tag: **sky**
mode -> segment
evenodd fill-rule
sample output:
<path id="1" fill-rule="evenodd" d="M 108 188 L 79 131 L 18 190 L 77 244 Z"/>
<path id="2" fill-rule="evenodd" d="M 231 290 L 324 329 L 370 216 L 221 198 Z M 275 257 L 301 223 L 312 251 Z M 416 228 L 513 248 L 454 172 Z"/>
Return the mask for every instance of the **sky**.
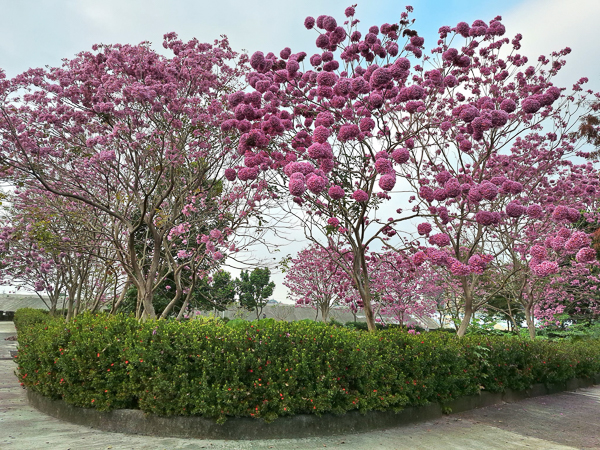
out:
<path id="1" fill-rule="evenodd" d="M 148 40 L 160 52 L 163 34 L 174 31 L 184 40 L 195 38 L 208 43 L 222 35 L 227 35 L 234 50 L 252 52 L 257 50 L 278 52 L 287 46 L 294 52 L 303 51 L 313 54 L 316 32 L 307 30 L 302 26 L 305 16 L 332 15 L 341 21 L 345 7 L 350 6 L 350 2 L 335 0 L 322 1 L 312 0 L 297 1 L 283 0 L 170 0 L 0 0 L 0 66 L 10 78 L 32 67 L 59 66 L 62 58 L 70 58 L 80 51 L 89 50 L 94 43 L 136 44 Z M 556 79 L 556 85 L 569 87 L 583 75 L 589 78 L 588 89 L 600 90 L 600 60 L 598 56 L 600 1 L 596 0 L 407 0 L 401 2 L 390 0 L 368 0 L 358 4 L 356 16 L 365 29 L 372 25 L 398 21 L 407 4 L 414 6 L 415 29 L 426 39 L 425 46 L 430 49 L 437 39 L 436 32 L 443 25 L 455 26 L 460 21 L 471 23 L 477 19 L 488 21 L 501 15 L 509 38 L 520 32 L 523 36 L 521 53 L 534 63 L 540 55 L 569 46 L 573 51 L 567 58 L 567 64 Z M 275 273 L 273 277 L 277 285 L 273 299 L 282 300 L 286 297 L 281 274 Z M 299 250 L 301 246 L 295 245 L 281 251 L 282 256 Z M 300 231 L 298 238 L 304 238 Z"/>

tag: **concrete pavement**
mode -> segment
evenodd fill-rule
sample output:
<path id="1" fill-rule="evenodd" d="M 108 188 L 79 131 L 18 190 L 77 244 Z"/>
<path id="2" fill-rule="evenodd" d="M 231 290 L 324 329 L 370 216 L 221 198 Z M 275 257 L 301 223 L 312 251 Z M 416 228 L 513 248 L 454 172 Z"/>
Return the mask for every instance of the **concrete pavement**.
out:
<path id="1" fill-rule="evenodd" d="M 252 441 L 224 441 L 151 437 L 104 432 L 60 421 L 39 412 L 28 405 L 25 393 L 14 374 L 16 364 L 8 359 L 0 359 L 0 449 L 21 449 L 26 450 L 49 449 L 73 450 L 104 449 L 308 449 L 326 448 L 371 450 L 376 449 L 565 449 L 600 448 L 600 386 L 548 396 L 528 399 L 520 402 L 488 407 L 448 416 L 438 420 L 376 432 L 319 438 Z M 0 322 L 0 358 L 8 358 L 8 350 L 14 343 L 3 339 L 15 333 L 11 323 Z"/>

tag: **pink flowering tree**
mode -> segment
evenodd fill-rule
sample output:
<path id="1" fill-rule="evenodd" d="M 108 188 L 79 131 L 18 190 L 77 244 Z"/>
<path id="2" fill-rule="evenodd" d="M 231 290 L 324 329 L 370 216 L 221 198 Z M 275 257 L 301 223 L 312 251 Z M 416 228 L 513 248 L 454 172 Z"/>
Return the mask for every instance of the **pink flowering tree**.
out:
<path id="1" fill-rule="evenodd" d="M 226 96 L 240 87 L 239 78 L 246 68 L 246 59 L 233 52 L 225 38 L 208 45 L 194 40 L 184 43 L 174 33 L 165 35 L 163 46 L 172 53 L 170 57 L 160 55 L 146 43 L 135 45 L 100 45 L 65 62 L 60 68 L 32 69 L 8 81 L 0 74 L 0 157 L 4 178 L 85 205 L 90 213 L 102 219 L 106 238 L 114 251 L 116 260 L 138 292 L 138 316 L 145 318 L 156 317 L 152 301 L 154 289 L 170 274 L 174 272 L 179 299 L 192 291 L 196 280 L 221 263 L 226 254 L 236 251 L 235 230 L 253 220 L 264 198 L 265 185 L 254 176 L 233 183 L 224 178 L 226 168 L 236 164 L 237 139 L 232 134 L 221 130 L 220 125 L 228 116 L 226 109 Z M 83 220 L 79 225 L 91 232 L 93 226 Z"/>
<path id="2" fill-rule="evenodd" d="M 536 66 L 528 66 L 527 58 L 519 54 L 521 34 L 511 40 L 504 37 L 505 29 L 499 17 L 489 22 L 478 20 L 471 25 L 463 22 L 454 27 L 443 26 L 429 56 L 424 54 L 424 40 L 413 27 L 409 6 L 398 23 L 386 23 L 360 32 L 353 7 L 348 7 L 343 23 L 330 16 L 307 17 L 305 27 L 317 31 L 316 53 L 294 52 L 285 47 L 279 54 L 255 52 L 249 60 L 254 71 L 247 76 L 252 92 L 237 91 L 228 97 L 235 116 L 223 124 L 223 130 L 236 129 L 240 135 L 239 153 L 244 156 L 244 165 L 230 168 L 228 177 L 244 179 L 265 167 L 275 172 L 271 183 L 282 194 L 289 192 L 290 209 L 303 224 L 310 240 L 326 247 L 332 235 L 352 251 L 352 267 L 343 266 L 358 288 L 370 330 L 375 326 L 368 264 L 365 256 L 369 248 L 382 245 L 400 250 L 413 243 L 404 233 L 406 221 L 422 215 L 438 231 L 430 237 L 432 246 L 452 248 L 441 266 L 458 278 L 484 270 L 489 261 L 480 251 L 477 239 L 502 216 L 493 206 L 496 198 L 509 199 L 520 192 L 519 182 L 508 179 L 505 189 L 492 182 L 488 162 L 509 150 L 513 141 L 545 126 L 555 129 L 546 139 L 559 142 L 570 138 L 571 121 L 578 108 L 586 109 L 580 94 L 583 78 L 574 86 L 575 94 L 566 95 L 550 81 L 561 68 L 569 48 L 539 59 Z M 464 310 L 459 335 L 464 334 L 474 312 L 472 282 L 463 283 Z M 466 237 L 475 245 L 462 244 Z"/>
<path id="3" fill-rule="evenodd" d="M 34 291 L 47 307 L 51 314 L 55 314 L 64 284 L 63 274 L 58 266 L 56 261 L 44 248 L 39 246 L 39 239 L 36 235 L 38 230 L 35 225 L 21 228 L 3 224 L 0 233 L 0 251 L 3 261 L 0 267 L 0 283 L 4 285 L 11 285 L 18 290 L 22 288 Z"/>
<path id="4" fill-rule="evenodd" d="M 423 322 L 428 318 L 432 317 L 437 313 L 438 299 L 444 290 L 443 281 L 437 272 L 426 265 L 416 266 L 408 256 L 392 251 L 387 251 L 380 254 L 370 254 L 369 260 L 371 284 L 380 316 L 391 317 L 401 325 L 413 325 L 419 321 Z"/>
<path id="5" fill-rule="evenodd" d="M 58 299 L 63 295 L 66 299 L 67 319 L 85 310 L 95 311 L 104 306 L 111 294 L 123 284 L 123 277 L 116 268 L 114 253 L 104 240 L 103 225 L 100 219 L 92 215 L 81 204 L 41 191 L 25 190 L 16 192 L 8 197 L 11 206 L 7 209 L 2 236 L 4 265 L 2 269 L 4 283 L 15 285 L 27 282 L 29 288 L 46 295 L 50 302 L 49 308 L 52 313 L 56 310 Z M 81 221 L 83 217 L 96 226 L 96 234 L 88 235 L 86 227 L 81 227 Z M 34 248 L 37 258 L 22 260 L 24 249 L 28 256 Z M 35 260 L 42 261 L 40 265 L 35 264 Z"/>
<path id="6" fill-rule="evenodd" d="M 596 256 L 596 251 L 589 247 L 590 238 L 583 232 L 561 227 L 554 236 L 549 235 L 542 244 L 535 244 L 529 251 L 529 261 L 522 255 L 515 255 L 515 260 L 520 256 L 524 266 L 503 289 L 502 294 L 517 301 L 525 315 L 530 337 L 534 339 L 536 332 L 535 319 L 545 323 L 552 323 L 566 311 L 575 316 L 585 310 L 586 314 L 596 315 L 600 313 L 597 290 L 599 281 Z"/>
<path id="7" fill-rule="evenodd" d="M 498 295 L 517 302 L 525 316 L 531 337 L 535 336 L 534 315 L 539 314 L 540 308 L 547 309 L 550 304 L 547 288 L 549 276 L 562 272 L 562 279 L 579 280 L 578 285 L 587 276 L 591 276 L 589 264 L 595 261 L 595 251 L 590 248 L 591 238 L 582 231 L 573 232 L 567 228 L 582 219 L 596 221 L 600 209 L 598 203 L 598 173 L 592 164 L 575 165 L 570 161 L 562 158 L 573 146 L 555 145 L 539 137 L 530 141 L 518 140 L 513 147 L 510 154 L 489 161 L 488 168 L 494 176 L 490 178 L 503 188 L 509 173 L 520 186 L 520 193 L 510 198 L 496 198 L 496 209 L 501 211 L 498 222 L 490 226 L 480 235 L 472 235 L 471 246 L 475 243 L 488 254 L 493 256 L 489 271 L 483 279 L 472 273 L 465 283 L 478 284 L 479 294 L 474 296 L 473 304 L 475 310 L 486 306 L 488 299 Z M 551 282 L 557 287 L 557 279 Z M 564 263 L 570 258 L 572 263 Z"/>
<path id="8" fill-rule="evenodd" d="M 284 284 L 289 290 L 291 298 L 295 300 L 298 307 L 313 307 L 321 314 L 321 320 L 327 323 L 331 307 L 351 304 L 356 293 L 352 280 L 336 261 L 340 256 L 339 252 L 331 248 L 324 248 L 314 244 L 299 252 L 296 257 L 290 260 L 289 267 L 285 272 L 285 279 Z"/>

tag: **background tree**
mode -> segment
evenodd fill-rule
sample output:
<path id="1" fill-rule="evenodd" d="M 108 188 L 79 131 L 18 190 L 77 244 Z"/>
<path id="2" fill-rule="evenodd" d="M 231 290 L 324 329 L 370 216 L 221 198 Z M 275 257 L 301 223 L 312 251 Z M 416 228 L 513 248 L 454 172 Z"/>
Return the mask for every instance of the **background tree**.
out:
<path id="1" fill-rule="evenodd" d="M 307 306 L 317 309 L 317 316 L 320 311 L 322 321 L 327 323 L 332 306 L 348 304 L 356 293 L 351 279 L 343 269 L 336 262 L 334 258 L 338 251 L 332 251 L 313 244 L 307 248 L 300 251 L 295 258 L 291 259 L 289 267 L 285 272 L 285 278 L 284 285 L 289 289 L 290 297 L 295 300 L 297 306 L 303 307 Z"/>
<path id="2" fill-rule="evenodd" d="M 116 267 L 114 252 L 106 245 L 101 217 L 90 217 L 88 222 L 96 227 L 92 234 L 79 227 L 80 219 L 89 213 L 84 206 L 47 193 L 34 190 L 16 191 L 7 197 L 9 201 L 5 210 L 3 235 L 4 253 L 3 282 L 12 285 L 22 285 L 47 296 L 51 313 L 56 311 L 59 298 L 65 298 L 63 307 L 67 309 L 67 320 L 77 313 L 87 310 L 95 311 L 103 307 L 120 288 L 124 278 Z M 24 259 L 23 250 L 30 256 Z"/>
<path id="3" fill-rule="evenodd" d="M 235 301 L 236 291 L 236 283 L 231 277 L 230 273 L 224 270 L 219 270 L 209 279 L 203 279 L 196 290 L 198 294 L 195 297 L 192 306 L 205 311 L 211 310 L 224 311 Z"/>
<path id="4" fill-rule="evenodd" d="M 369 258 L 371 282 L 376 299 L 376 308 L 382 319 L 389 317 L 395 320 L 399 325 L 420 325 L 427 324 L 427 319 L 433 317 L 437 310 L 437 300 L 444 289 L 437 273 L 426 265 L 417 267 L 407 255 L 392 251 L 388 251 L 378 254 L 371 254 Z"/>
<path id="5" fill-rule="evenodd" d="M 263 309 L 266 305 L 269 297 L 273 292 L 276 284 L 270 280 L 270 268 L 254 268 L 251 273 L 243 269 L 240 274 L 240 278 L 236 281 L 237 287 L 237 291 L 240 305 L 250 311 L 255 311 L 257 319 L 260 319 Z"/>

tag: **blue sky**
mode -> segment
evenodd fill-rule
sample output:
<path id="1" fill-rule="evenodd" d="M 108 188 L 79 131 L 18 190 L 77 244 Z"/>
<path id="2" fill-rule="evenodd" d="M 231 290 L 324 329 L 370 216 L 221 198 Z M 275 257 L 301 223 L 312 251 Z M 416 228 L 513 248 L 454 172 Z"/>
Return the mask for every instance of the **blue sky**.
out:
<path id="1" fill-rule="evenodd" d="M 162 35 L 175 30 L 185 40 L 195 37 L 209 43 L 223 33 L 227 35 L 233 48 L 239 50 L 277 52 L 288 45 L 294 51 L 314 52 L 315 32 L 303 28 L 304 17 L 328 14 L 342 20 L 345 7 L 352 1 L 228 0 L 21 0 L 0 0 L 0 67 L 11 77 L 32 67 L 59 65 L 61 58 L 69 58 L 80 51 L 89 50 L 93 43 L 138 43 L 145 40 L 153 42 L 156 49 L 161 50 Z M 430 49 L 437 39 L 436 32 L 441 25 L 453 26 L 460 21 L 471 23 L 477 19 L 488 21 L 498 15 L 502 16 L 509 38 L 520 32 L 524 36 L 522 52 L 533 64 L 539 55 L 569 46 L 574 50 L 567 59 L 568 63 L 557 80 L 557 84 L 569 87 L 583 75 L 590 79 L 589 88 L 600 91 L 600 61 L 598 49 L 600 30 L 596 22 L 600 15 L 600 0 L 420 0 L 412 1 L 368 0 L 358 4 L 356 17 L 360 19 L 363 27 L 397 21 L 406 4 L 414 6 L 415 29 L 426 39 L 426 47 Z M 285 297 L 281 274 L 274 274 L 278 286 L 273 298 L 280 299 Z M 281 251 L 281 256 L 300 250 L 294 246 Z"/>

